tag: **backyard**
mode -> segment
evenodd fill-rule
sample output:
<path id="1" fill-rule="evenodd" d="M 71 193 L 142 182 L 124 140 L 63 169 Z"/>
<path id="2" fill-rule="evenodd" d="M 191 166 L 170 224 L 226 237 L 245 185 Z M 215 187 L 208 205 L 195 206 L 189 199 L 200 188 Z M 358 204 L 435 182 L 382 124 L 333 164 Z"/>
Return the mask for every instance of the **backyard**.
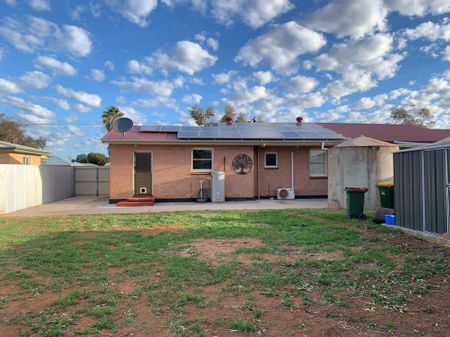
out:
<path id="1" fill-rule="evenodd" d="M 274 211 L 182 212 L 152 214 L 15 218 L 0 217 L 0 332 L 1 337 L 20 336 L 207 336 L 444 336 L 450 329 L 449 285 L 450 277 L 450 249 L 366 221 L 348 220 L 343 212 L 323 210 L 291 210 Z"/>

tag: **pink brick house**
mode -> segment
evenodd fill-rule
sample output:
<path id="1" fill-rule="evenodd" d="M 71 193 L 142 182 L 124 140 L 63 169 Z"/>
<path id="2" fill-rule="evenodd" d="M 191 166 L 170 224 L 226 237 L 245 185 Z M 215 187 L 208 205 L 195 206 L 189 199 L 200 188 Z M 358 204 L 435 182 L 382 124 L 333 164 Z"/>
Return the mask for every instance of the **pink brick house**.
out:
<path id="1" fill-rule="evenodd" d="M 117 202 L 139 194 L 153 194 L 157 200 L 187 200 L 194 199 L 200 187 L 200 180 L 203 180 L 206 188 L 210 188 L 211 172 L 218 171 L 225 172 L 224 187 L 226 200 L 233 200 L 276 197 L 279 188 L 291 188 L 296 197 L 327 196 L 327 156 L 324 148 L 333 146 L 343 141 L 345 137 L 333 131 L 313 123 L 300 123 L 238 123 L 230 124 L 220 123 L 214 126 L 195 127 L 191 126 L 135 126 L 129 131 L 123 134 L 113 130 L 103 137 L 102 142 L 109 144 L 110 158 L 110 202 Z"/>

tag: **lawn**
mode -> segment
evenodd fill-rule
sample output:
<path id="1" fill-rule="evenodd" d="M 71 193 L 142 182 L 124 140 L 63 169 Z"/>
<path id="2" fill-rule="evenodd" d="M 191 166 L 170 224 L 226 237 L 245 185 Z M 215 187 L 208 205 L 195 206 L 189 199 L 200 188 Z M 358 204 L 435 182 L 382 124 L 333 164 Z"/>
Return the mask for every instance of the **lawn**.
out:
<path id="1" fill-rule="evenodd" d="M 450 250 L 367 221 L 348 220 L 343 213 L 323 210 L 281 210 L 283 211 L 188 212 L 136 215 L 43 217 L 20 219 L 0 217 L 0 333 L 1 337 L 18 336 L 261 336 L 281 337 L 294 336 L 445 336 L 450 330 L 449 281 L 450 275 Z"/>

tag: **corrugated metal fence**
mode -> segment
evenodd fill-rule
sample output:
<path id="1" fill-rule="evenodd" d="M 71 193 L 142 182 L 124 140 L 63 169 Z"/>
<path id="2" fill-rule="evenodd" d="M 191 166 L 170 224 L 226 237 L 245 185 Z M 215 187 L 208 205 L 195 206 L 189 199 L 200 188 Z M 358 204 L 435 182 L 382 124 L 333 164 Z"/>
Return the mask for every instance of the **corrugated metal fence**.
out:
<path id="1" fill-rule="evenodd" d="M 74 182 L 76 195 L 109 195 L 109 167 L 97 166 L 99 167 L 75 167 L 75 178 Z"/>
<path id="2" fill-rule="evenodd" d="M 109 167 L 80 167 L 49 165 L 34 166 L 32 165 L 20 165 L 0 164 L 0 213 L 8 213 L 14 211 L 60 200 L 76 195 L 109 195 Z"/>
<path id="3" fill-rule="evenodd" d="M 447 232 L 448 212 L 450 196 L 450 149 L 440 149 L 438 150 L 423 150 L 398 152 L 394 156 L 395 201 L 396 223 L 399 226 L 421 231 L 441 234 Z"/>

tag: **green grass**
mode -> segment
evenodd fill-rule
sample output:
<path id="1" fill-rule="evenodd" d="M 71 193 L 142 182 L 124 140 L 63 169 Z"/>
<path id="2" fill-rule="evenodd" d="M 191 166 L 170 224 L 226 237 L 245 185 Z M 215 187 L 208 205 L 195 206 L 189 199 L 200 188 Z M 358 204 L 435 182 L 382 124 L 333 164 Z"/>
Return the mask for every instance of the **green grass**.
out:
<path id="1" fill-rule="evenodd" d="M 434 254 L 389 242 L 391 238 L 414 240 L 401 233 L 371 223 L 370 219 L 363 221 L 346 219 L 345 213 L 325 210 L 283 210 L 279 211 L 206 212 L 189 212 L 131 215 L 45 217 L 21 219 L 0 217 L 0 287 L 13 284 L 19 287 L 19 293 L 0 295 L 0 309 L 15 299 L 31 297 L 39 293 L 54 293 L 54 300 L 39 312 L 29 312 L 11 319 L 10 323 L 19 322 L 26 336 L 60 336 L 69 331 L 78 335 L 98 335 L 101 330 L 120 331 L 123 326 L 141 328 L 146 323 L 133 315 L 121 317 L 139 303 L 143 303 L 173 336 L 206 336 L 211 326 L 219 326 L 245 334 L 255 334 L 259 324 L 265 320 L 268 310 L 280 310 L 286 313 L 297 309 L 296 302 L 307 305 L 351 307 L 351 297 L 362 297 L 375 308 L 400 312 L 410 297 L 426 295 L 430 290 L 441 289 L 433 282 L 426 282 L 432 277 L 448 275 L 450 255 L 445 249 Z M 255 238 L 261 240 L 262 245 L 255 247 L 240 247 L 219 264 L 214 265 L 205 260 L 195 251 L 185 256 L 179 253 L 188 249 L 193 239 L 225 239 L 240 238 Z M 213 308 L 224 310 L 222 300 L 227 297 L 236 298 L 236 305 L 226 310 L 243 315 L 241 320 L 210 316 Z M 368 319 L 362 323 L 368 331 L 395 331 L 397 324 L 389 320 L 378 322 Z M 155 236 L 140 235 L 141 230 L 165 224 L 178 225 L 183 230 L 176 232 L 163 232 Z M 91 327 L 80 327 L 76 325 L 82 316 L 87 316 L 95 321 Z M 247 264 L 239 261 L 240 254 L 262 254 Z M 133 292 L 122 292 L 120 284 L 132 280 L 134 285 Z M 260 303 L 262 297 L 275 303 L 271 309 Z M 205 287 L 217 287 L 214 297 L 204 292 Z M 277 256 L 276 262 L 266 259 L 264 254 Z M 330 253 L 337 254 L 335 259 L 319 257 Z M 308 329 L 308 322 L 302 321 L 302 329 Z M 296 254 L 298 258 L 288 260 L 289 254 Z M 308 258 L 309 254 L 317 254 L 318 258 Z"/>

